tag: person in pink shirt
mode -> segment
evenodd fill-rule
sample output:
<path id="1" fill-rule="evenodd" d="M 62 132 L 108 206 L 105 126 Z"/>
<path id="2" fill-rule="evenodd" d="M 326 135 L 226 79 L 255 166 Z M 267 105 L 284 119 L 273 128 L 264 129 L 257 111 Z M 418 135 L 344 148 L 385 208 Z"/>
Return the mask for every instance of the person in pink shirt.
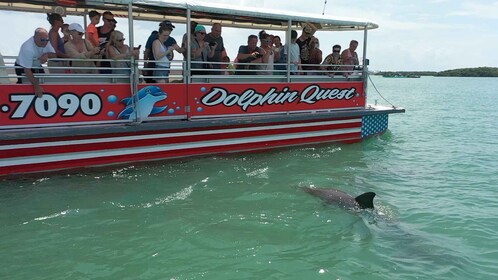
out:
<path id="1" fill-rule="evenodd" d="M 86 31 L 86 38 L 94 47 L 98 47 L 99 45 L 99 39 L 98 32 L 96 26 L 100 21 L 101 15 L 98 11 L 93 10 L 89 12 L 90 23 L 87 28 Z"/>
<path id="2" fill-rule="evenodd" d="M 358 41 L 354 40 L 351 40 L 350 44 L 348 49 L 346 49 L 341 53 L 341 57 L 343 65 L 346 65 L 341 68 L 344 72 L 343 73 L 344 76 L 348 76 L 352 74 L 355 66 L 359 64 L 359 60 L 356 51 L 358 45 Z"/>

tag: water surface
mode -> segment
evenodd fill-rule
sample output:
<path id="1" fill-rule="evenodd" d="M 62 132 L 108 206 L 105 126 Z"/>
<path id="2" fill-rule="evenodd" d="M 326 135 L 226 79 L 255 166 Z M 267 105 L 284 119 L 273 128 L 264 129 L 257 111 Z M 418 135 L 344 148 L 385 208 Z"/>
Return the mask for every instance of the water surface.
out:
<path id="1" fill-rule="evenodd" d="M 48 174 L 0 181 L 0 278 L 5 279 L 497 279 L 498 275 L 498 220 L 496 216 L 498 171 L 497 78 L 452 78 L 388 79 L 373 76 L 374 84 L 391 103 L 405 107 L 408 112 L 390 116 L 390 130 L 381 136 L 354 145 L 333 144 L 274 150 L 269 152 L 223 155 L 66 173 Z M 333 187 L 357 195 L 371 190 L 377 193 L 375 201 L 377 212 L 357 215 L 324 204 L 301 190 L 302 186 Z M 370 86 L 370 102 L 386 103 Z"/>

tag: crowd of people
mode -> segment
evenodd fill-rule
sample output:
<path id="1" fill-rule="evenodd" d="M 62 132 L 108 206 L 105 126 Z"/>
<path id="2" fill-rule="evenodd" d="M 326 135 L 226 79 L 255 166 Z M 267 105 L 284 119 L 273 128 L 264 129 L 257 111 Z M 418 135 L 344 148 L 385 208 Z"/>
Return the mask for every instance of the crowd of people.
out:
<path id="1" fill-rule="evenodd" d="M 182 54 L 185 62 L 190 49 L 192 75 L 225 75 L 229 74 L 250 75 L 283 75 L 287 73 L 287 61 L 289 61 L 289 72 L 293 75 L 350 75 L 359 62 L 356 50 L 359 42 L 352 40 L 348 48 L 342 51 L 340 45 L 334 45 L 331 53 L 323 59 L 318 38 L 314 36 L 317 29 L 312 23 L 305 23 L 299 38 L 296 30 L 291 30 L 290 46 L 283 45 L 280 37 L 270 34 L 263 30 L 257 35 L 250 35 L 247 40 L 247 45 L 240 46 L 237 55 L 232 64 L 227 54 L 222 35 L 222 24 L 213 23 L 209 34 L 204 26 L 194 21 L 191 22 L 191 30 L 190 46 L 188 46 L 187 33 L 183 36 L 181 46 L 171 35 L 175 27 L 168 19 L 159 24 L 158 30 L 151 33 L 144 48 L 144 68 L 142 72 L 146 82 L 155 82 L 164 83 L 168 82 L 171 64 L 175 52 Z M 51 26 L 49 31 L 43 28 L 37 28 L 33 36 L 22 44 L 16 63 L 16 73 L 19 77 L 18 83 L 22 83 L 22 74 L 34 86 L 36 95 L 40 96 L 43 90 L 33 73 L 44 73 L 41 65 L 50 60 L 48 65 L 51 73 L 104 74 L 130 74 L 129 58 L 133 57 L 138 60 L 141 46 L 134 48 L 126 45 L 123 33 L 116 29 L 116 21 L 111 11 L 102 12 L 90 11 L 88 15 L 91 21 L 85 30 L 79 23 L 65 24 L 61 15 L 56 13 L 47 13 L 47 19 Z M 97 27 L 102 18 L 103 24 Z M 59 31 L 63 34 L 61 38 Z"/>

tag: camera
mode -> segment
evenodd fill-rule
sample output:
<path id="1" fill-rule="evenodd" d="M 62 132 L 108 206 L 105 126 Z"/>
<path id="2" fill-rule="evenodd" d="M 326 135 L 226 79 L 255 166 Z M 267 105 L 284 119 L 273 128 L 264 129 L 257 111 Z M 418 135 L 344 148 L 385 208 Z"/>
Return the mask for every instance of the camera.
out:
<path id="1" fill-rule="evenodd" d="M 255 56 L 256 58 L 260 58 L 264 56 L 263 55 L 259 53 L 256 53 Z"/>
<path id="2" fill-rule="evenodd" d="M 209 46 L 215 46 L 216 43 L 215 42 L 211 42 L 210 41 Z"/>

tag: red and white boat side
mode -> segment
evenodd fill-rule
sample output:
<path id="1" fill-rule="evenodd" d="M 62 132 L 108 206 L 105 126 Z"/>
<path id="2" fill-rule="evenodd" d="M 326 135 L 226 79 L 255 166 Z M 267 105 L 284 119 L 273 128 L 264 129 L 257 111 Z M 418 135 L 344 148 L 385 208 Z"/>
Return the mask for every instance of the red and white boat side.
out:
<path id="1" fill-rule="evenodd" d="M 293 76 L 288 72 L 284 75 L 261 76 L 233 75 L 190 76 L 189 59 L 182 69 L 181 82 L 166 84 L 146 84 L 141 82 L 141 62 L 131 60 L 130 76 L 99 75 L 95 76 L 64 74 L 37 76 L 43 81 L 44 97 L 35 97 L 31 84 L 0 84 L 0 176 L 173 158 L 232 152 L 261 150 L 300 145 L 331 142 L 353 143 L 385 131 L 388 126 L 388 114 L 405 112 L 403 108 L 371 106 L 366 104 L 366 85 L 368 70 L 366 65 L 354 75 L 346 77 L 341 76 L 311 75 Z M 179 1 L 100 1 L 94 0 L 91 8 L 100 3 L 107 9 L 111 8 L 132 18 L 132 12 L 139 12 L 140 19 L 167 17 L 189 26 L 191 18 L 202 23 L 222 21 L 228 26 L 249 27 L 257 23 L 258 28 L 289 30 L 308 22 L 326 30 L 356 29 L 365 32 L 378 26 L 367 21 L 340 20 L 326 17 L 263 11 L 250 11 L 234 8 Z M 47 1 L 32 1 L 22 6 L 31 11 L 43 11 Z M 75 2 L 73 7 L 61 8 L 69 13 L 80 14 L 79 8 L 88 8 L 85 3 Z M 11 2 L 10 6 L 0 6 L 0 8 L 16 10 L 17 2 Z M 155 6 L 163 7 L 154 13 Z"/>

